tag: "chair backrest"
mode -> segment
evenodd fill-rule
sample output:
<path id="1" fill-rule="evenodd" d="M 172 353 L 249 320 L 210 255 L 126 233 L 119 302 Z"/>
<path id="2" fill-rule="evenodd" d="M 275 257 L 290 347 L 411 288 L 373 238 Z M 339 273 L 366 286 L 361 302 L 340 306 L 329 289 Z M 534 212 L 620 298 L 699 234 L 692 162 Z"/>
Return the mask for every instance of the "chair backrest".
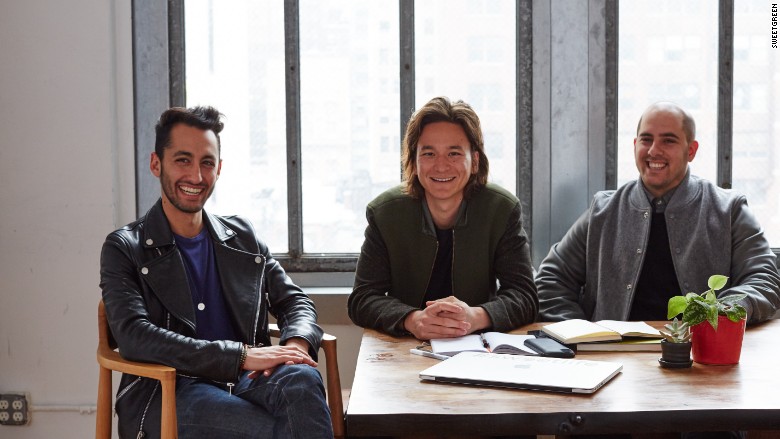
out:
<path id="1" fill-rule="evenodd" d="M 331 414 L 332 425 L 335 438 L 343 438 L 346 434 L 345 418 L 344 414 L 342 394 L 338 364 L 337 345 L 337 337 L 330 334 L 326 333 L 322 337 L 321 348 L 324 351 L 327 363 L 326 370 L 327 399 Z"/>

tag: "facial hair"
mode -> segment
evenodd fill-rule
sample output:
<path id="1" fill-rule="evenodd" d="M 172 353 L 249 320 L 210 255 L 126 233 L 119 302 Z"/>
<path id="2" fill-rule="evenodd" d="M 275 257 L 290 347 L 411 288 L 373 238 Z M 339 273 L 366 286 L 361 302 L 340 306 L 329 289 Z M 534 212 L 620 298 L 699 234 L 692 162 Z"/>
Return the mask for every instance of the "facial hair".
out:
<path id="1" fill-rule="evenodd" d="M 160 164 L 160 180 L 162 189 L 165 196 L 172 205 L 179 210 L 186 213 L 197 213 L 201 211 L 206 202 L 210 197 L 215 187 L 213 184 L 209 187 L 204 188 L 207 192 L 205 197 L 202 202 L 195 205 L 186 205 L 178 196 L 177 183 L 170 180 L 165 172 L 162 162 Z"/>

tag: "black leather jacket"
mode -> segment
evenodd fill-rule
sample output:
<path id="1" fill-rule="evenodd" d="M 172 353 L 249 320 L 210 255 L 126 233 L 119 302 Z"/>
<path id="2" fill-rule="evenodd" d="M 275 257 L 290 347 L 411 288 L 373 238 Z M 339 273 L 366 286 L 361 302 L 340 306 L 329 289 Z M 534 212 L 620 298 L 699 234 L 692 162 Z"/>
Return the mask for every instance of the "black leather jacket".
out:
<path id="1" fill-rule="evenodd" d="M 316 324 L 316 313 L 313 303 L 289 278 L 246 219 L 237 216 L 223 217 L 203 212 L 204 222 L 213 240 L 216 262 L 227 308 L 233 318 L 238 340 L 207 341 L 195 338 L 195 312 L 183 261 L 159 200 L 142 218 L 108 235 L 101 252 L 101 289 L 109 324 L 122 356 L 129 360 L 163 364 L 176 368 L 179 374 L 222 382 L 236 382 L 240 373 L 239 365 L 243 342 L 250 345 L 269 345 L 268 326 L 268 312 L 275 316 L 282 332 L 281 342 L 293 337 L 305 338 L 311 347 L 310 354 L 315 361 L 323 330 Z M 153 436 L 159 435 L 160 392 L 157 381 L 124 374 L 116 397 L 120 436 L 135 435 L 142 430 Z"/>

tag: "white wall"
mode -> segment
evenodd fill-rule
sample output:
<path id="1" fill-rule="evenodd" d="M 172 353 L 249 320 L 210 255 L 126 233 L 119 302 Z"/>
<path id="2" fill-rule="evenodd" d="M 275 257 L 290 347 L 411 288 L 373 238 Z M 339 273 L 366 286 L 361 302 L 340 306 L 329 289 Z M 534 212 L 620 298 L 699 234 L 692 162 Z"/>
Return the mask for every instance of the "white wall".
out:
<path id="1" fill-rule="evenodd" d="M 125 0 L 73 0 L 65 2 L 45 0 L 1 0 L 0 5 L 0 217 L 0 392 L 19 391 L 30 392 L 32 405 L 94 405 L 96 397 L 96 308 L 99 297 L 99 251 L 106 234 L 118 225 L 134 219 L 132 76 L 130 2 Z M 35 411 L 29 427 L 0 426 L 0 438 L 81 438 L 94 436 L 94 416 L 70 412 L 56 413 Z"/>

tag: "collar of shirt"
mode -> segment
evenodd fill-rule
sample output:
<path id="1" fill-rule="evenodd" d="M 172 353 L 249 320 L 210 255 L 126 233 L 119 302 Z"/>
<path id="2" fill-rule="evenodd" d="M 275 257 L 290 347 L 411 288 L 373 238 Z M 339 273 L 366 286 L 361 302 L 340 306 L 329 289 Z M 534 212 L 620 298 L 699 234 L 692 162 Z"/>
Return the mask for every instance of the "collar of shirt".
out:
<path id="1" fill-rule="evenodd" d="M 640 179 L 640 183 L 644 192 L 647 197 L 648 201 L 652 207 L 654 213 L 664 213 L 667 205 L 668 205 L 677 189 L 677 187 L 672 189 L 662 196 L 657 198 L 653 197 Z"/>

